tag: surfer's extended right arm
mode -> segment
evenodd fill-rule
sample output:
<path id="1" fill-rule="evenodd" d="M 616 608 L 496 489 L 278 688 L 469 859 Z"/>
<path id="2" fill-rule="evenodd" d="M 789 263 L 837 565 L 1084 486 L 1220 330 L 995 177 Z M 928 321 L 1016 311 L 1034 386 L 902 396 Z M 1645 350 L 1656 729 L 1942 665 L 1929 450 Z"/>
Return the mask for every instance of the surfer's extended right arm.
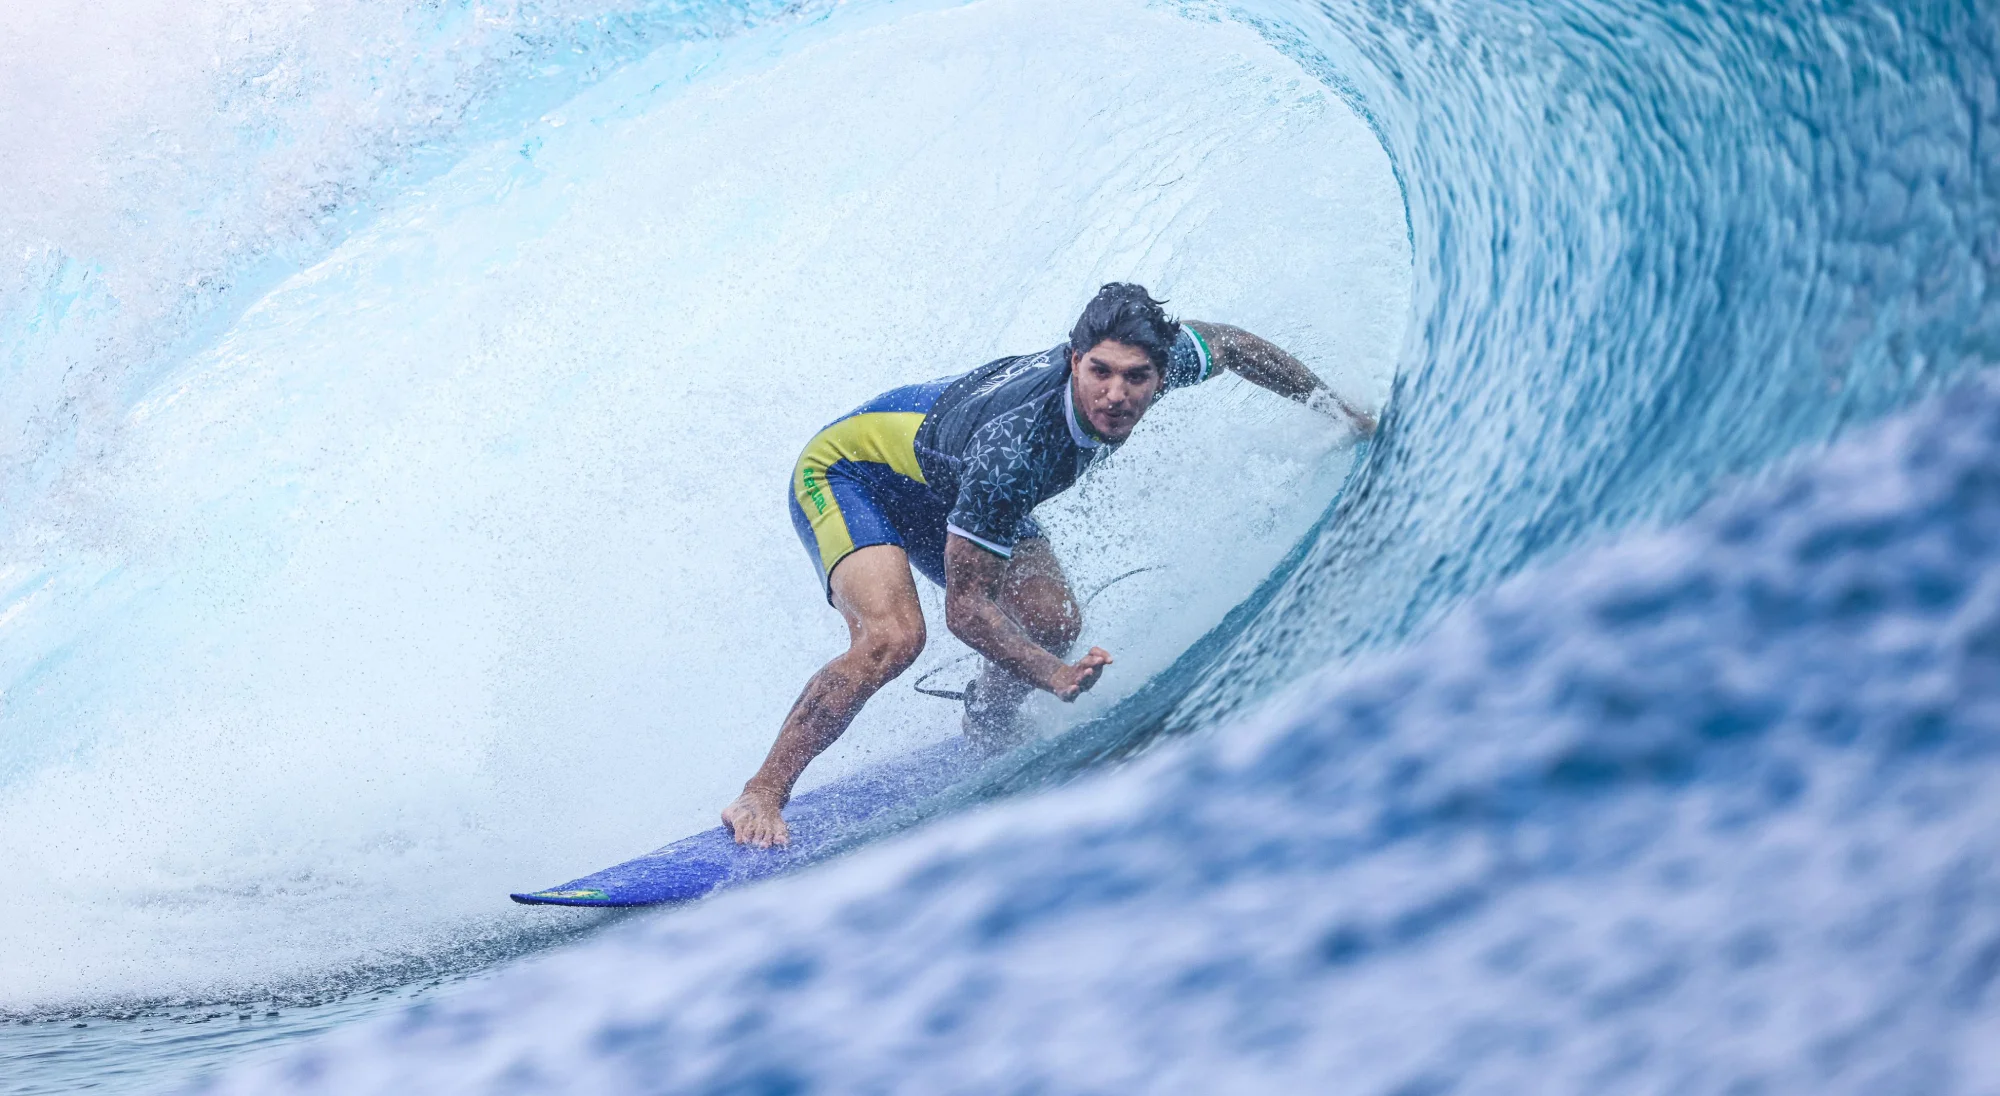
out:
<path id="1" fill-rule="evenodd" d="M 945 602 L 947 626 L 952 633 L 983 656 L 1018 677 L 1069 702 L 1094 685 L 1112 656 L 1095 646 L 1073 665 L 1037 644 L 999 605 L 999 594 L 1009 561 L 956 533 L 950 533 L 945 548 L 946 589 Z"/>
<path id="2" fill-rule="evenodd" d="M 1372 436 L 1377 424 L 1374 416 L 1348 403 L 1294 356 L 1267 340 L 1236 326 L 1204 321 L 1182 321 L 1197 332 L 1215 356 L 1216 364 L 1271 392 L 1299 402 L 1334 419 L 1346 422 L 1362 440 Z"/>

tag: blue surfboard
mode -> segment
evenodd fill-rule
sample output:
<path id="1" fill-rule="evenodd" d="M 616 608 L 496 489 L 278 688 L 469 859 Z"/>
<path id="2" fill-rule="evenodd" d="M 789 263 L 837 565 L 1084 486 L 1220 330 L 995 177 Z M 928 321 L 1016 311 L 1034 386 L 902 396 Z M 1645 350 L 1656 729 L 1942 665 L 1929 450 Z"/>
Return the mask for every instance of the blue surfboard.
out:
<path id="1" fill-rule="evenodd" d="M 959 735 L 890 762 L 851 775 L 796 797 L 785 809 L 791 844 L 782 848 L 758 849 L 736 844 L 726 827 L 721 826 L 680 840 L 638 858 L 546 890 L 511 894 L 517 903 L 612 907 L 641 906 L 694 900 L 719 889 L 791 871 L 811 863 L 857 827 L 942 790 L 974 771 L 988 756 Z"/>

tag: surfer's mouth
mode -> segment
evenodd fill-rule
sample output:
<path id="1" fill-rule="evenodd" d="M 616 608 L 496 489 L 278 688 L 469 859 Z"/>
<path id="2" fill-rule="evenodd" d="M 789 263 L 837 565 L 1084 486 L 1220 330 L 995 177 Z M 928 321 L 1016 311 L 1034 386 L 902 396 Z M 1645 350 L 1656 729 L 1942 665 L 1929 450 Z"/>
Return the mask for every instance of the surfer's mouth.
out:
<path id="1" fill-rule="evenodd" d="M 1092 423 L 1094 432 L 1104 441 L 1115 443 L 1122 442 L 1130 435 L 1136 424 L 1137 415 L 1116 416 L 1107 414 L 1099 416 Z"/>

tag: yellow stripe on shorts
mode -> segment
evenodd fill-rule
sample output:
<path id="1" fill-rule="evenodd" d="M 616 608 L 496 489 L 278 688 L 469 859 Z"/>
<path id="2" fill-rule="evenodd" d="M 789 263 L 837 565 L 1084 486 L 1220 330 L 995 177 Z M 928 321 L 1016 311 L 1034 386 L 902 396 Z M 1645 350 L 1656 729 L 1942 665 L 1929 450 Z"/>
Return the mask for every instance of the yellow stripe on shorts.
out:
<path id="1" fill-rule="evenodd" d="M 830 575 L 835 565 L 856 548 L 836 499 L 825 477 L 827 469 L 842 460 L 880 464 L 918 483 L 926 483 L 914 452 L 914 436 L 926 416 L 924 412 L 864 412 L 844 418 L 823 429 L 811 440 L 795 466 L 793 487 L 796 499 L 808 519 L 818 547 L 823 574 Z"/>

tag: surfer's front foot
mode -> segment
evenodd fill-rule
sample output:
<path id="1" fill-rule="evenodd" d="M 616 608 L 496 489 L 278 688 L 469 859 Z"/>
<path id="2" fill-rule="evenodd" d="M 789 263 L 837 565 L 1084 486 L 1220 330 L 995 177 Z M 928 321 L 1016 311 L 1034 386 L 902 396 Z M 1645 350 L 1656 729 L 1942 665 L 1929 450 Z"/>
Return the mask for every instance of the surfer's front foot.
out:
<path id="1" fill-rule="evenodd" d="M 722 820 L 732 832 L 737 843 L 762 848 L 787 845 L 789 838 L 788 827 L 782 816 L 782 802 L 775 794 L 759 789 L 747 789 L 721 813 Z"/>

